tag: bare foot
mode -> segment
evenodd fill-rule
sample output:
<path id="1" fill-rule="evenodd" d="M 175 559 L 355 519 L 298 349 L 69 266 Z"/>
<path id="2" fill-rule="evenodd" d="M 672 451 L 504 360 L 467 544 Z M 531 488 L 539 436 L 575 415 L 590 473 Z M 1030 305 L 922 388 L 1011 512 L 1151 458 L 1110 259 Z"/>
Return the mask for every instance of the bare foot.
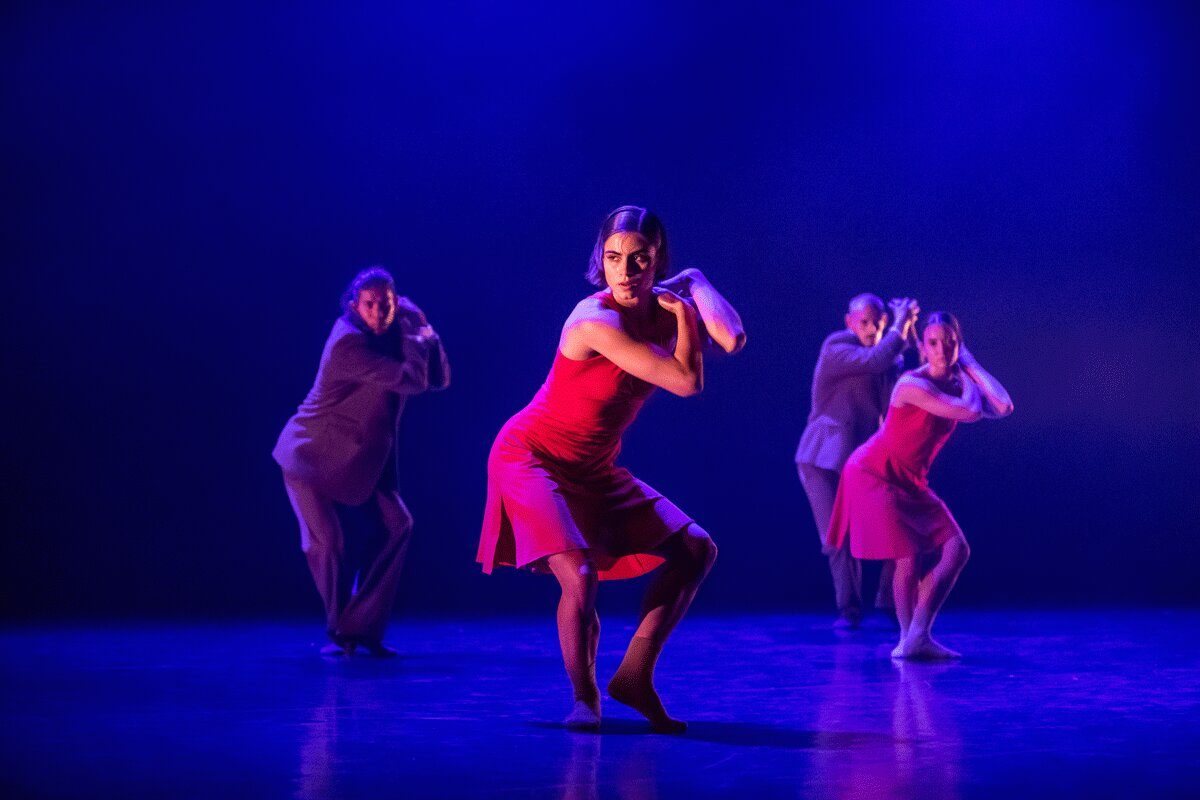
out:
<path id="1" fill-rule="evenodd" d="M 846 611 L 835 620 L 832 626 L 834 630 L 855 630 L 859 629 L 862 623 L 862 617 L 860 613 L 855 611 Z"/>
<path id="2" fill-rule="evenodd" d="M 633 675 L 623 674 L 619 670 L 608 686 L 608 692 L 613 699 L 636 710 L 648 719 L 654 732 L 666 734 L 681 734 L 687 729 L 687 723 L 668 716 L 655 689 L 649 680 Z"/>
<path id="3" fill-rule="evenodd" d="M 384 659 L 397 657 L 398 653 L 395 649 L 383 643 L 381 639 L 347 635 L 336 638 L 335 643 L 344 649 L 346 655 L 353 655 L 359 647 L 371 657 Z"/>
<path id="4" fill-rule="evenodd" d="M 567 729 L 576 731 L 599 732 L 601 723 L 599 699 L 593 703 L 589 703 L 583 700 L 576 700 L 572 712 L 564 719 L 564 724 Z"/>
<path id="5" fill-rule="evenodd" d="M 942 645 L 928 635 L 920 635 L 903 639 L 892 652 L 892 657 L 913 660 L 944 660 L 961 658 L 961 654 Z"/>
<path id="6" fill-rule="evenodd" d="M 351 655 L 354 648 L 354 644 L 335 642 L 331 642 L 320 648 L 319 652 L 321 656 L 332 657 L 338 657 Z"/>
<path id="7" fill-rule="evenodd" d="M 398 655 L 398 651 L 380 641 L 362 641 L 360 644 L 372 658 L 393 658 Z"/>

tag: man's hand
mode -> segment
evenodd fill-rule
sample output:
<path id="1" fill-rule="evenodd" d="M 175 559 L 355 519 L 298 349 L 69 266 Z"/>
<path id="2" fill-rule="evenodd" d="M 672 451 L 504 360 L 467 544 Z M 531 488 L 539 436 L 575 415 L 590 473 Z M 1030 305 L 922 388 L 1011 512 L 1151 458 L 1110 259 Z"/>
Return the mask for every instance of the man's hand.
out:
<path id="1" fill-rule="evenodd" d="M 423 311 L 414 303 L 409 298 L 402 296 L 397 296 L 396 301 L 396 309 L 397 317 L 403 322 L 407 322 L 412 328 L 417 329 L 427 326 L 428 322 Z"/>

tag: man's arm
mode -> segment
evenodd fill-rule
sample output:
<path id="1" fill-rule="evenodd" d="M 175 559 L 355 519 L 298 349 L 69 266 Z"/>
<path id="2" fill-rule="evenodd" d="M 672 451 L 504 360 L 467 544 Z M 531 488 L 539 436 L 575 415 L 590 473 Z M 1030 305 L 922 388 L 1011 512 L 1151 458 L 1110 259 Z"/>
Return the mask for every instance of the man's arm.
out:
<path id="1" fill-rule="evenodd" d="M 419 349 L 426 366 L 426 381 L 428 389 L 439 390 L 447 388 L 450 381 L 450 366 L 440 337 L 430 324 L 424 312 L 409 297 L 401 296 L 397 298 L 397 317 L 396 324 L 404 335 L 404 358 L 409 358 L 411 349 Z"/>
<path id="2" fill-rule="evenodd" d="M 424 391 L 428 388 L 428 348 L 410 343 L 403 344 L 403 360 L 377 351 L 370 346 L 366 333 L 355 331 L 344 336 L 334 343 L 329 360 L 329 368 L 336 379 L 374 384 L 402 394 L 412 394 Z"/>
<path id="3" fill-rule="evenodd" d="M 418 333 L 412 336 L 406 336 L 406 339 L 412 338 L 412 347 L 422 348 L 427 366 L 427 388 L 433 390 L 441 390 L 447 388 L 450 382 L 450 367 L 443 343 L 431 326 L 427 325 L 422 327 Z"/>
<path id="4" fill-rule="evenodd" d="M 822 352 L 823 369 L 832 375 L 867 373 L 873 374 L 882 373 L 892 368 L 896 358 L 904 348 L 905 342 L 899 330 L 894 326 L 884 336 L 878 344 L 870 347 L 864 346 L 857 342 L 834 342 L 827 345 Z"/>

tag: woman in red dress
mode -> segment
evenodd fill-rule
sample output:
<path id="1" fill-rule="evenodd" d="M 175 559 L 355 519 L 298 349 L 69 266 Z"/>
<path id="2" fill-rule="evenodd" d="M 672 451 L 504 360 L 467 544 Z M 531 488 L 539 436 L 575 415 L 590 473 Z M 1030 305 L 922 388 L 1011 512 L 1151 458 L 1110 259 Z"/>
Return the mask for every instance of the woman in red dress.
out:
<path id="1" fill-rule="evenodd" d="M 686 270 L 667 280 L 669 261 L 665 231 L 660 220 L 646 209 L 626 205 L 607 215 L 591 256 L 587 278 L 604 289 L 580 301 L 564 324 L 549 376 L 530 404 L 504 424 L 489 455 L 487 501 L 477 559 L 487 574 L 500 565 L 552 573 L 562 588 L 557 617 L 563 658 L 576 701 L 565 723 L 572 729 L 598 729 L 601 701 L 594 673 L 600 626 L 595 606 L 598 581 L 636 577 L 660 567 L 645 596 L 637 630 L 608 689 L 610 696 L 644 714 L 657 732 L 679 733 L 687 726 L 667 714 L 653 686 L 653 670 L 666 638 L 685 613 L 717 555 L 710 536 L 675 505 L 615 462 L 623 433 L 656 386 L 685 397 L 700 393 L 703 383 L 702 341 L 706 338 L 730 354 L 744 346 L 745 337 L 738 314 L 698 270 Z"/>
<path id="2" fill-rule="evenodd" d="M 963 533 L 943 502 L 928 486 L 927 475 L 932 462 L 959 422 L 974 422 L 984 417 L 999 418 L 1012 413 L 1013 405 L 1006 390 L 980 366 L 963 344 L 961 327 L 953 314 L 934 312 L 927 323 L 918 346 L 926 365 L 903 376 L 895 386 L 883 427 L 851 455 L 842 474 L 828 536 L 828 545 L 838 547 L 849 537 L 851 555 L 859 559 L 895 560 L 894 597 L 902 637 L 891 655 L 896 658 L 921 659 L 955 658 L 960 655 L 932 639 L 932 624 L 968 559 L 969 549 Z"/>

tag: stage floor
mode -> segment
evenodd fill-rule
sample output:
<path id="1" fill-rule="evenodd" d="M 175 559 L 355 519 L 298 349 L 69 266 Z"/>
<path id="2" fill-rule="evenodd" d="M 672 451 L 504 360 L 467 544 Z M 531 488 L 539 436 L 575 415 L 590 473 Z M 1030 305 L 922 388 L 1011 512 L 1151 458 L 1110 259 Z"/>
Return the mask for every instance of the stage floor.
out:
<path id="1" fill-rule="evenodd" d="M 740 797 L 939 798 L 1196 797 L 1200 790 L 1200 612 L 1124 611 L 946 613 L 940 624 L 941 639 L 966 655 L 959 664 L 894 664 L 887 656 L 894 634 L 882 628 L 839 635 L 817 616 L 749 616 L 686 619 L 659 666 L 659 685 L 670 711 L 692 724 L 683 737 L 653 736 L 632 712 L 608 700 L 601 735 L 568 733 L 558 725 L 570 701 L 551 619 L 396 621 L 388 638 L 402 653 L 391 661 L 318 657 L 318 622 L 7 627 L 0 632 L 3 662 L 1 794 L 5 797 L 396 797 L 532 797 L 575 798 Z M 618 661 L 633 620 L 605 622 L 598 670 L 603 685 Z"/>

